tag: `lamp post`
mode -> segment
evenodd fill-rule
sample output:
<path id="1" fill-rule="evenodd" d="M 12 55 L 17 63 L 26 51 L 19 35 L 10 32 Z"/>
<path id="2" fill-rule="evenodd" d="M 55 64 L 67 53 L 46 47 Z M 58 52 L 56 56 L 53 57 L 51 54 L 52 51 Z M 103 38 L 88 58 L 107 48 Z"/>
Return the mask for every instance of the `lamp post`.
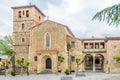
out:
<path id="1" fill-rule="evenodd" d="M 68 68 L 70 72 L 71 75 L 71 58 L 70 51 L 66 52 L 68 53 Z"/>
<path id="2" fill-rule="evenodd" d="M 12 68 L 15 73 L 15 52 L 13 51 L 11 59 L 12 63 Z"/>
<path id="3" fill-rule="evenodd" d="M 71 46 L 68 42 L 67 44 L 67 48 L 68 60 L 68 68 L 71 74 L 71 58 L 70 54 Z"/>

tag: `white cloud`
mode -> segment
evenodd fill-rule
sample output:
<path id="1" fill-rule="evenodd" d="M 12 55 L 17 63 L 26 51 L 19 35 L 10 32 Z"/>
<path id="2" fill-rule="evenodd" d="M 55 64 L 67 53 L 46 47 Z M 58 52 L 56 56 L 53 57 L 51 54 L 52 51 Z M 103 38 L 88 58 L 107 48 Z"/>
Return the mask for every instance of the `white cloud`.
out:
<path id="1" fill-rule="evenodd" d="M 12 29 L 13 25 L 13 21 L 12 23 L 13 19 L 12 21 L 13 15 L 11 7 L 25 5 L 27 4 L 26 0 L 12 0 L 8 1 L 4 0 L 1 0 L 0 3 L 1 10 L 0 11 L 1 18 L 0 19 L 0 25 L 1 23 L 0 27 L 0 38 L 3 38 L 1 36 L 6 36 L 4 35 L 12 34 L 12 31 L 13 27 Z"/>
<path id="2" fill-rule="evenodd" d="M 118 4 L 119 0 L 113 1 L 115 0 L 91 0 L 93 1 L 89 0 L 63 0 L 63 4 L 62 4 L 59 6 L 49 3 L 48 4 L 48 8 L 44 11 L 49 17 L 50 15 L 50 19 L 52 19 L 58 22 L 60 22 L 64 24 L 67 24 L 72 31 L 77 37 L 86 38 L 86 37 L 88 38 L 92 36 L 98 37 L 113 36 L 114 33 L 114 36 L 119 36 L 119 32 L 120 30 L 118 30 L 117 28 L 117 32 L 113 32 L 116 30 L 115 28 L 116 27 L 113 27 L 115 30 L 111 30 L 105 22 L 91 21 L 92 18 L 96 12 L 100 10 L 105 8 L 106 7 L 111 6 L 115 4 Z"/>
<path id="3" fill-rule="evenodd" d="M 0 28 L 0 36 L 2 35 L 11 34 L 12 32 L 12 17 L 13 15 L 11 7 L 16 6 L 21 6 L 27 4 L 27 2 L 31 2 L 38 5 L 38 7 L 39 7 L 44 4 L 46 4 L 47 8 L 44 8 L 42 7 L 43 12 L 51 19 L 57 22 L 59 22 L 69 26 L 69 27 L 76 36 L 80 38 L 88 38 L 92 36 L 98 37 L 113 36 L 119 36 L 120 29 L 119 27 L 117 28 L 110 26 L 108 26 L 105 22 L 91 21 L 92 18 L 96 12 L 100 10 L 105 8 L 106 7 L 114 5 L 119 3 L 119 0 L 86 0 L 61 0 L 60 3 L 60 4 L 56 1 L 53 5 L 53 2 L 48 1 L 44 0 L 40 0 L 39 5 L 35 2 L 38 2 L 34 0 L 27 1 L 29 0 L 8 0 L 10 1 L 1 0 L 0 5 L 1 9 L 0 12 L 1 17 L 0 19 L 0 23 L 2 24 Z"/>

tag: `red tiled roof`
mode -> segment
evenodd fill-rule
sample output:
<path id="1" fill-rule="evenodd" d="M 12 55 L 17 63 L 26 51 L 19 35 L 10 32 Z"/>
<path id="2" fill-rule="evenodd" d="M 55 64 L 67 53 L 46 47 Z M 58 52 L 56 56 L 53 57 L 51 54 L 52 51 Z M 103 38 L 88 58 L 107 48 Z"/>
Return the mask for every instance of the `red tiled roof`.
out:
<path id="1" fill-rule="evenodd" d="M 64 26 L 69 32 L 73 37 L 75 37 L 71 30 L 68 28 L 68 26 L 62 24 L 51 20 L 47 20 L 43 22 L 36 25 L 29 29 L 31 29 L 35 27 L 44 23 L 48 21 L 50 21 L 57 24 Z"/>
<path id="2" fill-rule="evenodd" d="M 120 40 L 120 37 L 108 37 L 105 39 L 112 40 Z"/>
<path id="3" fill-rule="evenodd" d="M 85 40 L 120 40 L 120 37 L 107 37 L 103 38 L 92 38 L 80 39 L 84 41 Z"/>
<path id="4" fill-rule="evenodd" d="M 105 38 L 87 38 L 85 39 L 80 39 L 83 40 L 105 40 Z"/>

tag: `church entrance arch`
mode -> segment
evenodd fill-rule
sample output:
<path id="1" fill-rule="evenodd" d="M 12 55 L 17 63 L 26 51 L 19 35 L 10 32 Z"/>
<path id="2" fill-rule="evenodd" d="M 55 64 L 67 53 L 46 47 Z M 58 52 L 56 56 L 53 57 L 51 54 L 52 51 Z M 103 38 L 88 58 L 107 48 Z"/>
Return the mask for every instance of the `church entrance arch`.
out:
<path id="1" fill-rule="evenodd" d="M 93 56 L 91 54 L 87 54 L 85 57 L 85 70 L 93 70 Z"/>
<path id="2" fill-rule="evenodd" d="M 52 60 L 50 56 L 48 55 L 44 55 L 42 58 L 42 59 L 41 63 L 42 61 L 41 66 L 42 71 L 50 69 L 52 70 Z"/>
<path id="3" fill-rule="evenodd" d="M 104 64 L 103 66 L 104 63 L 104 56 L 100 54 L 99 54 L 95 56 L 95 67 L 96 71 L 100 70 L 104 70 L 103 69 Z"/>
<path id="4" fill-rule="evenodd" d="M 46 61 L 46 69 L 51 69 L 52 63 L 51 59 L 49 58 L 47 58 Z"/>

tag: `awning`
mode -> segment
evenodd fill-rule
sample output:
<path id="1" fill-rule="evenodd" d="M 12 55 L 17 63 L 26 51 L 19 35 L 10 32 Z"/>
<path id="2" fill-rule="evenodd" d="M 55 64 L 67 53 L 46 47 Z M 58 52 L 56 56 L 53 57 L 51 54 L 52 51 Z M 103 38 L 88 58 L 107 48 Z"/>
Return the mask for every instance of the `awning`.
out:
<path id="1" fill-rule="evenodd" d="M 2 61 L 1 63 L 0 61 L 0 65 L 3 65 Z"/>

